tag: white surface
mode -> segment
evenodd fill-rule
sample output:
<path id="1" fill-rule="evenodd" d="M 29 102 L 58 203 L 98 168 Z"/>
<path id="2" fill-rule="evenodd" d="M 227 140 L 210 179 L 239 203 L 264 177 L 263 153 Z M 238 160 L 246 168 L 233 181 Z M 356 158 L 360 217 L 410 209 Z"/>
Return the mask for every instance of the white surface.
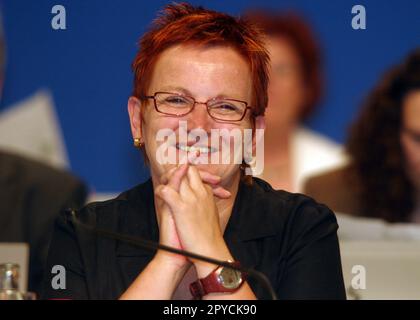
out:
<path id="1" fill-rule="evenodd" d="M 64 141 L 59 122 L 55 112 L 53 100 L 48 91 L 40 91 L 32 96 L 20 102 L 10 106 L 0 113 L 0 148 L 32 158 L 59 168 L 69 168 L 69 163 Z"/>
<path id="2" fill-rule="evenodd" d="M 340 243 L 343 268 L 343 273 L 347 291 L 347 299 L 354 299 L 356 295 L 360 299 L 420 299 L 420 241 L 341 241 Z M 364 267 L 366 271 L 366 289 L 351 290 L 351 280 L 356 275 L 351 273 L 354 265 L 360 265 Z M 352 290 L 354 294 L 350 294 Z"/>
<path id="3" fill-rule="evenodd" d="M 371 241 L 392 240 L 400 241 L 411 240 L 416 240 L 420 241 L 420 224 L 406 223 L 388 223 L 384 220 L 378 219 L 359 217 L 355 217 L 344 214 L 336 214 L 339 227 L 338 231 L 338 235 L 341 241 L 354 240 L 367 240 Z"/>
<path id="4" fill-rule="evenodd" d="M 25 292 L 27 291 L 28 276 L 29 254 L 29 246 L 25 243 L 0 243 L 0 264 L 7 263 L 16 263 L 20 266 L 19 287 L 20 291 Z"/>

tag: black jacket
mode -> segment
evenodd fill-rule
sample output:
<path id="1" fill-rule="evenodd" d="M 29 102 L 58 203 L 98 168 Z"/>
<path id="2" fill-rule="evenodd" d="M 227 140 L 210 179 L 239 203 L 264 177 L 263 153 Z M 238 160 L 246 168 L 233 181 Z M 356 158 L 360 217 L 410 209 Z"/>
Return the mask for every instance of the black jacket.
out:
<path id="1" fill-rule="evenodd" d="M 306 196 L 273 190 L 269 184 L 259 179 L 254 179 L 251 187 L 241 182 L 230 220 L 225 231 L 224 237 L 233 256 L 245 266 L 254 268 L 266 274 L 272 284 L 280 299 L 344 299 L 345 295 L 338 242 L 336 232 L 338 227 L 333 213 L 326 207 L 318 204 Z M 73 225 L 69 218 L 63 215 L 57 220 L 48 260 L 49 270 L 55 265 L 63 265 L 66 271 L 66 289 L 54 290 L 51 285 L 53 274 L 48 274 L 44 282 L 44 298 L 93 299 L 116 299 L 123 293 L 151 260 L 154 253 L 116 241 L 100 237 L 78 225 Z M 79 212 L 79 218 L 86 223 L 105 229 L 155 241 L 159 240 L 159 232 L 154 208 L 153 187 L 151 180 L 123 193 L 115 199 L 100 203 L 92 203 Z M 258 298 L 269 299 L 268 293 L 253 279 L 249 279 L 249 284 Z"/>
<path id="2" fill-rule="evenodd" d="M 28 282 L 28 289 L 39 294 L 50 241 L 55 220 L 61 210 L 69 206 L 78 207 L 83 205 L 86 198 L 87 190 L 83 183 L 68 172 L 52 168 L 44 164 L 15 155 L 0 151 L 0 242 L 27 242 L 30 247 L 30 254 Z"/>

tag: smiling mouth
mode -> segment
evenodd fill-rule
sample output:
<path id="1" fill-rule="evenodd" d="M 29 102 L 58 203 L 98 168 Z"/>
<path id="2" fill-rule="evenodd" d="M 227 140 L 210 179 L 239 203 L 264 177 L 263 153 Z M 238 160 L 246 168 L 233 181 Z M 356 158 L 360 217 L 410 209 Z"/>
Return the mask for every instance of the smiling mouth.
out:
<path id="1" fill-rule="evenodd" d="M 217 151 L 217 149 L 213 147 L 197 146 L 191 146 L 180 144 L 176 144 L 176 148 L 185 152 L 189 152 L 201 154 L 207 154 L 212 153 Z"/>

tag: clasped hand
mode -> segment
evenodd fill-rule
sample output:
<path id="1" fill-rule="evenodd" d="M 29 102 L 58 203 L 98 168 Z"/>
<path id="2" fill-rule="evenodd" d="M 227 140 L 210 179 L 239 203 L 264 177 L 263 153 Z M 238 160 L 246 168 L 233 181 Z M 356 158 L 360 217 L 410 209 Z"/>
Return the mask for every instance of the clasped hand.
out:
<path id="1" fill-rule="evenodd" d="M 159 225 L 160 237 L 160 243 L 169 246 L 207 256 L 223 259 L 228 259 L 230 254 L 224 240 L 218 211 L 214 197 L 221 199 L 227 199 L 231 197 L 231 193 L 219 185 L 220 177 L 198 169 L 194 166 L 187 163 L 170 170 L 160 177 L 160 184 L 155 188 L 157 216 Z M 161 258 L 179 268 L 185 267 L 188 263 L 188 259 L 183 256 L 161 251 L 156 254 Z M 201 261 L 192 261 L 197 266 Z"/>

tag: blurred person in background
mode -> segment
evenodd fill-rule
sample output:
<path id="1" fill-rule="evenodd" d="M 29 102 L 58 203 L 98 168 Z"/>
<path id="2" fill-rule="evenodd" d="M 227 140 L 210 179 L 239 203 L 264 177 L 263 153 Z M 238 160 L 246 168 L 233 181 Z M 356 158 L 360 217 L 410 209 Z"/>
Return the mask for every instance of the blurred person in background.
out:
<path id="1" fill-rule="evenodd" d="M 27 158 L 4 149 L 0 149 L 0 242 L 24 242 L 29 244 L 30 255 L 29 260 L 28 291 L 40 294 L 40 285 L 45 272 L 45 267 L 54 221 L 59 212 L 68 207 L 79 207 L 85 203 L 87 189 L 82 181 L 66 171 L 54 168 L 46 164 Z M 6 61 L 6 52 L 3 34 L 0 29 L 0 101 L 3 87 Z M 1 264 L 7 261 L 0 261 Z"/>
<path id="2" fill-rule="evenodd" d="M 314 111 L 319 103 L 323 92 L 323 75 L 321 61 L 321 55 L 318 43 L 304 19 L 295 14 L 286 14 L 274 13 L 261 10 L 255 10 L 246 14 L 251 20 L 259 26 L 266 35 L 266 45 L 270 55 L 270 79 L 268 91 L 269 97 L 269 104 L 266 112 L 267 116 L 265 136 L 265 164 L 262 178 L 269 182 L 275 189 L 282 189 L 293 192 L 301 192 L 302 184 L 306 177 L 338 165 L 344 161 L 340 146 L 328 138 L 301 125 Z"/>
<path id="3" fill-rule="evenodd" d="M 351 162 L 344 167 L 319 175 L 308 180 L 304 192 L 319 201 L 326 204 L 336 212 L 359 216 L 382 219 L 389 222 L 409 222 L 420 223 L 420 47 L 407 56 L 404 62 L 393 68 L 384 75 L 368 97 L 365 104 L 358 117 L 352 125 L 346 146 Z"/>

